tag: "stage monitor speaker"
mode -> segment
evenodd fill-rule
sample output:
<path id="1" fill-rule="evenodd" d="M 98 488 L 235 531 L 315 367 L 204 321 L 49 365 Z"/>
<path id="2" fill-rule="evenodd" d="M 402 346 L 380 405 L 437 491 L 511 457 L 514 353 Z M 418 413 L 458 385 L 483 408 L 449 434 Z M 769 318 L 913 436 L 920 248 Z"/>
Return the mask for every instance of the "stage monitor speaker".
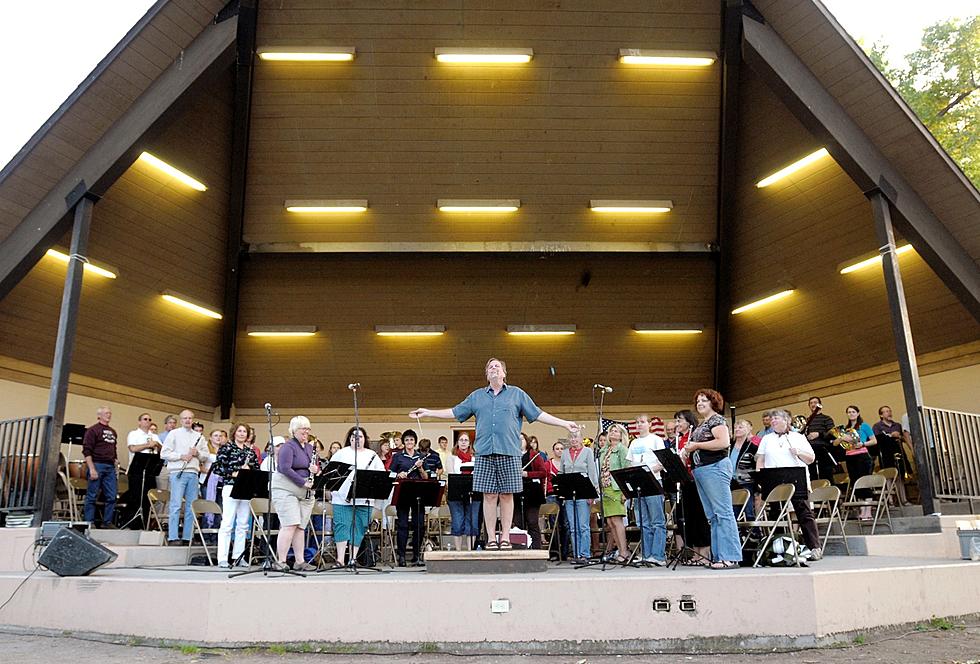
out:
<path id="1" fill-rule="evenodd" d="M 109 549 L 69 528 L 63 528 L 55 534 L 50 543 L 43 551 L 38 561 L 41 566 L 60 576 L 83 576 L 91 574 L 96 569 L 112 562 L 117 558 L 117 554 Z"/>

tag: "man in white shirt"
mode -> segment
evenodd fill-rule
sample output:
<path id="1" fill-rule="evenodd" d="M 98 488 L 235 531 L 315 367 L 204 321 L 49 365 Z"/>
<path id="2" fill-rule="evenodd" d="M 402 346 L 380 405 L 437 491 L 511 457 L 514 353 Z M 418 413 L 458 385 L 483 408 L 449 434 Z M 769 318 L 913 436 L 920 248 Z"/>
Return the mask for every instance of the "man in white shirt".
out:
<path id="1" fill-rule="evenodd" d="M 159 437 L 150 431 L 150 427 L 152 420 L 150 414 L 144 412 L 139 415 L 138 422 L 138 427 L 129 433 L 127 437 L 127 445 L 129 452 L 129 465 L 132 465 L 134 454 L 139 453 L 158 453 L 162 445 Z"/>
<path id="2" fill-rule="evenodd" d="M 193 430 L 194 414 L 189 410 L 185 410 L 180 413 L 181 427 L 173 430 L 168 434 L 162 448 L 161 455 L 166 462 L 169 471 L 170 487 L 168 542 L 176 545 L 180 518 L 181 501 L 184 501 L 184 520 L 181 543 L 189 544 L 193 534 L 194 515 L 192 505 L 199 492 L 198 476 L 202 466 L 202 461 L 208 457 L 209 449 L 203 435 Z"/>
<path id="3" fill-rule="evenodd" d="M 658 566 L 665 564 L 666 528 L 664 508 L 664 495 L 638 497 L 635 501 L 638 523 L 642 524 L 642 542 L 643 560 Z M 632 466 L 646 466 L 660 482 L 662 466 L 654 454 L 655 450 L 665 449 L 665 444 L 662 438 L 650 432 L 651 423 L 649 414 L 641 413 L 636 417 L 636 427 L 638 434 L 629 445 L 628 458 Z"/>

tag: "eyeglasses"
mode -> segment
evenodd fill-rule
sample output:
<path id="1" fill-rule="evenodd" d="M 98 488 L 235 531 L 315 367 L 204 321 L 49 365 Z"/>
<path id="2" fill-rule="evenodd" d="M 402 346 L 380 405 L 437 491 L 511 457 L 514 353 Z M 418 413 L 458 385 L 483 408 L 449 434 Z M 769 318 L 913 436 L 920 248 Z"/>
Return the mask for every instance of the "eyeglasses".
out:
<path id="1" fill-rule="evenodd" d="M 151 418 L 149 417 L 142 417 L 141 416 L 140 421 L 151 421 Z"/>

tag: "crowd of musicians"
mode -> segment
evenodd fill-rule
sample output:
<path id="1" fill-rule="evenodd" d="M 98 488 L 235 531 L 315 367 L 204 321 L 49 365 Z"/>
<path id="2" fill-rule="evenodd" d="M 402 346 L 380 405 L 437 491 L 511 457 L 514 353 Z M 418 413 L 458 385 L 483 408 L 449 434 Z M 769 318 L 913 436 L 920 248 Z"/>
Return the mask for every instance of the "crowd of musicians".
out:
<path id="1" fill-rule="evenodd" d="M 741 486 L 751 492 L 745 515 L 751 519 L 762 497 L 753 471 L 765 468 L 806 467 L 808 476 L 846 485 L 872 472 L 874 464 L 899 467 L 899 498 L 903 502 L 908 427 L 894 420 L 889 406 L 880 407 L 875 425 L 865 422 L 858 407 L 848 406 L 838 427 L 816 396 L 808 401 L 808 414 L 794 418 L 785 408 L 765 411 L 758 432 L 749 420 L 725 421 L 722 396 L 712 389 L 698 390 L 692 408 L 678 411 L 665 421 L 642 413 L 636 416 L 632 438 L 626 427 L 614 422 L 592 442 L 575 424 L 552 418 L 569 432 L 544 450 L 535 437 L 519 431 L 518 484 L 511 489 L 497 488 L 485 491 L 514 494 L 513 526 L 526 535 L 528 548 L 551 546 L 554 559 L 626 561 L 632 554 L 626 537 L 629 523 L 640 527 L 639 559 L 652 566 L 665 565 L 669 530 L 676 550 L 688 547 L 696 553 L 683 562 L 720 569 L 738 566 L 743 556 L 731 491 Z M 168 541 L 173 544 L 190 542 L 195 517 L 190 505 L 200 496 L 222 504 L 218 541 L 218 564 L 224 568 L 242 560 L 252 517 L 248 501 L 231 495 L 241 470 L 271 470 L 271 501 L 278 519 L 275 557 L 284 566 L 292 557 L 294 569 L 312 569 L 306 543 L 316 498 L 332 503 L 332 530 L 338 564 L 356 559 L 375 509 L 392 502 L 352 497 L 353 471 L 334 490 L 314 496 L 314 480 L 331 462 L 362 471 L 385 471 L 396 485 L 421 480 L 441 483 L 440 501 L 449 507 L 452 548 L 512 549 L 503 501 L 489 512 L 478 481 L 469 483 L 462 494 L 444 488 L 479 470 L 479 458 L 467 431 L 457 431 L 453 443 L 441 435 L 434 446 L 411 429 L 373 441 L 366 429 L 351 427 L 344 439 L 325 446 L 312 435 L 310 421 L 301 415 L 290 419 L 288 437 L 276 437 L 264 450 L 255 445 L 256 430 L 244 423 L 205 434 L 190 410 L 167 418 L 159 433 L 148 414 L 140 414 L 137 428 L 127 435 L 131 472 L 135 455 L 158 455 L 165 469 L 158 480 L 151 464 L 137 464 L 147 476 L 129 478 L 130 490 L 143 494 L 128 503 L 140 506 L 147 489 L 165 485 L 170 491 Z M 109 408 L 98 409 L 98 422 L 86 430 L 83 447 L 85 477 L 89 480 L 85 503 L 85 519 L 94 522 L 98 497 L 102 497 L 101 523 L 112 528 L 116 495 L 116 437 Z M 426 513 L 437 506 L 395 500 L 396 526 L 395 556 L 398 566 L 423 565 Z M 647 468 L 662 486 L 662 494 L 626 498 L 613 472 L 636 466 Z M 822 555 L 812 512 L 806 500 L 793 500 L 794 511 L 814 560 Z M 569 473 L 585 477 L 595 490 L 595 500 L 561 497 L 557 479 Z M 656 451 L 667 450 L 681 459 L 688 474 L 680 484 L 669 481 Z M 540 507 L 555 504 L 545 525 L 556 534 L 550 543 L 542 540 Z M 546 414 L 528 400 L 531 419 Z"/>

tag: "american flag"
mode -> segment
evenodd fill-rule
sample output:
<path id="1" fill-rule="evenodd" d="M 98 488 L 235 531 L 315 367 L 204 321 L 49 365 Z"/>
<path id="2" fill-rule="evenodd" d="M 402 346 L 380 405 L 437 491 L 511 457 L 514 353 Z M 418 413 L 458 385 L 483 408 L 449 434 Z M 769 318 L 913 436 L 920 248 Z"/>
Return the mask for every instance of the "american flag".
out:
<path id="1" fill-rule="evenodd" d="M 601 419 L 602 432 L 606 432 L 612 424 L 617 424 L 625 426 L 631 438 L 638 436 L 638 431 L 635 420 L 631 421 L 620 421 L 604 418 Z M 655 416 L 651 418 L 651 433 L 663 438 L 665 435 L 665 430 L 664 421 L 660 418 Z"/>

